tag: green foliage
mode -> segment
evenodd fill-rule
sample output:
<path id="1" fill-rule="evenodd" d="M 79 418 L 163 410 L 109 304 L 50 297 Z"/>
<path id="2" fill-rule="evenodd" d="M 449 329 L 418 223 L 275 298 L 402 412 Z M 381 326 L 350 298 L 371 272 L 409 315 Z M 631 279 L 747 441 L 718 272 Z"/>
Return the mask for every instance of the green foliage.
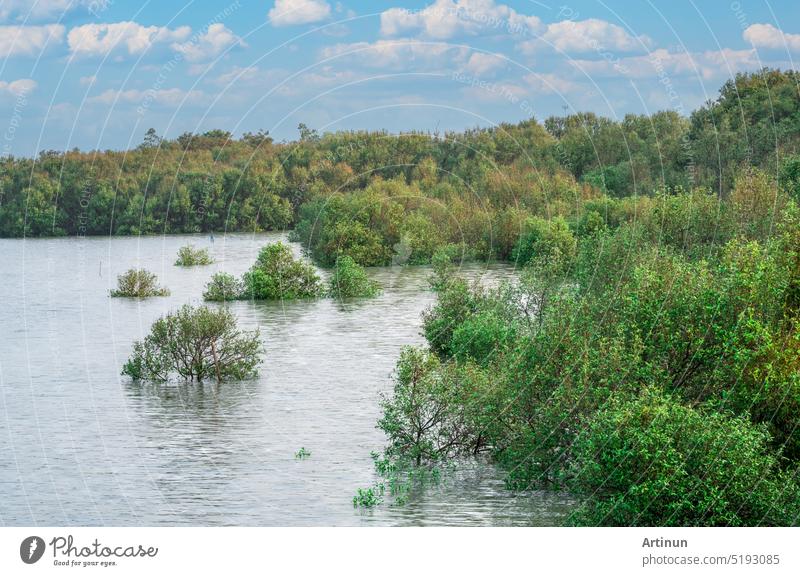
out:
<path id="1" fill-rule="evenodd" d="M 519 266 L 533 263 L 556 274 L 562 274 L 567 271 L 572 264 L 577 250 L 577 242 L 566 221 L 559 216 L 550 220 L 534 217 L 526 222 L 526 230 L 520 238 L 512 253 L 512 260 Z"/>
<path id="2" fill-rule="evenodd" d="M 331 297 L 338 298 L 360 298 L 373 297 L 379 294 L 381 290 L 380 285 L 368 277 L 365 270 L 360 266 L 349 256 L 340 256 L 337 260 L 334 271 L 328 282 L 328 293 Z"/>
<path id="3" fill-rule="evenodd" d="M 389 442 L 384 454 L 397 461 L 412 463 L 416 466 L 436 464 L 460 454 L 474 454 L 482 448 L 482 438 L 473 432 L 469 422 L 473 414 L 464 408 L 464 402 L 473 397 L 470 388 L 461 384 L 459 374 L 440 362 L 436 356 L 414 348 L 402 349 L 395 373 L 393 393 L 382 401 L 383 415 L 377 426 L 386 434 Z"/>
<path id="4" fill-rule="evenodd" d="M 241 299 L 243 295 L 244 288 L 242 282 L 230 274 L 222 272 L 214 274 L 206 286 L 203 296 L 206 301 L 227 301 Z"/>
<path id="5" fill-rule="evenodd" d="M 126 297 L 143 298 L 159 296 L 168 296 L 170 292 L 167 288 L 159 286 L 157 277 L 154 273 L 141 269 L 131 269 L 123 274 L 118 276 L 118 287 L 110 292 L 112 297 Z"/>
<path id="6" fill-rule="evenodd" d="M 681 190 L 708 189 L 725 198 L 734 190 L 735 181 L 748 167 L 778 174 L 780 189 L 790 196 L 797 194 L 797 157 L 800 152 L 798 124 L 797 71 L 766 70 L 737 76 L 722 87 L 717 98 L 692 113 L 688 119 L 675 112 L 659 112 L 648 116 L 629 114 L 619 121 L 583 113 L 472 130 L 435 137 L 428 133 L 344 132 L 321 134 L 301 124 L 298 142 L 275 143 L 263 130 L 234 139 L 229 131 L 215 130 L 165 139 L 149 129 L 141 146 L 125 152 L 42 152 L 38 158 L 0 158 L 0 236 L 121 235 L 234 231 L 293 230 L 314 260 L 331 267 L 340 255 L 348 255 L 364 267 L 395 262 L 397 244 L 409 247 L 408 264 L 427 264 L 437 248 L 450 244 L 464 246 L 466 257 L 508 260 L 528 218 L 561 216 L 573 223 L 581 223 L 586 205 L 609 207 L 597 211 L 611 229 L 632 218 L 640 207 L 648 212 L 648 198 Z M 680 242 L 677 222 L 670 222 L 669 242 Z M 704 228 L 724 223 L 713 217 Z"/>
<path id="7" fill-rule="evenodd" d="M 255 264 L 243 277 L 244 293 L 245 298 L 271 300 L 286 300 L 319 297 L 323 291 L 320 279 L 314 270 L 312 266 L 301 260 L 295 259 L 289 246 L 281 242 L 266 245 L 261 250 Z"/>
<path id="8" fill-rule="evenodd" d="M 176 266 L 201 266 L 213 264 L 213 260 L 209 253 L 207 248 L 197 248 L 192 245 L 185 245 L 178 250 L 178 257 L 175 263 Z"/>
<path id="9" fill-rule="evenodd" d="M 309 458 L 311 456 L 311 452 L 307 451 L 304 447 L 300 447 L 302 448 L 295 454 L 295 458 L 301 460 Z"/>
<path id="10" fill-rule="evenodd" d="M 795 201 L 800 201 L 800 154 L 796 154 L 783 159 L 779 174 L 779 183 L 788 195 Z"/>
<path id="11" fill-rule="evenodd" d="M 136 380 L 167 381 L 174 374 L 186 380 L 201 381 L 212 377 L 219 382 L 225 380 L 241 380 L 255 375 L 257 367 L 261 362 L 260 355 L 262 347 L 258 330 L 250 332 L 240 330 L 232 313 L 224 308 L 216 309 L 204 306 L 198 307 L 185 305 L 178 310 L 167 314 L 154 322 L 149 335 L 142 341 L 134 343 L 132 355 L 123 368 L 122 373 Z"/>
<path id="12" fill-rule="evenodd" d="M 456 328 L 465 318 L 469 318 L 478 308 L 482 299 L 482 293 L 471 291 L 468 283 L 463 278 L 450 278 L 445 276 L 434 280 L 438 293 L 436 304 L 423 313 L 423 332 L 433 351 L 444 357 L 452 357 L 456 351 L 453 345 L 453 334 Z"/>
<path id="13" fill-rule="evenodd" d="M 659 198 L 645 205 L 647 217 L 615 229 L 599 226 L 581 232 L 571 266 L 552 265 L 553 259 L 534 256 L 515 282 L 488 290 L 457 277 L 443 257 L 432 281 L 438 300 L 423 316 L 423 329 L 431 351 L 403 352 L 393 395 L 384 402 L 381 424 L 390 440 L 380 461 L 401 489 L 417 470 L 441 466 L 475 452 L 488 452 L 508 473 L 508 486 L 517 489 L 548 487 L 571 491 L 583 501 L 573 521 L 580 524 L 695 525 L 797 524 L 800 501 L 797 482 L 800 412 L 800 321 L 797 317 L 800 239 L 796 206 L 790 201 L 778 212 L 753 210 L 754 218 L 741 227 L 743 210 L 702 191 Z M 549 222 L 534 222 L 522 247 L 542 245 Z M 775 220 L 775 237 L 761 239 L 764 214 Z M 723 246 L 713 246 L 713 238 L 730 238 Z M 764 197 L 758 174 L 755 197 Z M 703 215 L 720 214 L 716 223 Z M 436 422 L 433 430 L 417 425 Z"/>
<path id="14" fill-rule="evenodd" d="M 365 488 L 358 488 L 356 494 L 353 499 L 353 504 L 355 508 L 372 508 L 382 503 L 383 501 L 383 490 L 382 492 L 383 485 L 381 485 L 364 489 Z"/>
<path id="15" fill-rule="evenodd" d="M 649 526 L 727 526 L 794 525 L 800 518 L 800 488 L 794 479 L 780 468 L 779 455 L 770 449 L 768 432 L 742 418 L 735 418 L 719 413 L 705 413 L 683 405 L 656 392 L 646 392 L 639 398 L 628 401 L 615 401 L 593 418 L 586 431 L 577 437 L 574 448 L 574 476 L 570 483 L 573 491 L 589 498 L 572 520 L 581 525 Z"/>

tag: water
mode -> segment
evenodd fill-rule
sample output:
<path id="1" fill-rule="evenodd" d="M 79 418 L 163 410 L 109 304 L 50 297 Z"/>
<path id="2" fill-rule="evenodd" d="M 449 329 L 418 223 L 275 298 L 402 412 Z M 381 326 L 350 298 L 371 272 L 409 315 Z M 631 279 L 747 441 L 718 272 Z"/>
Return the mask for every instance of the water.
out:
<path id="1" fill-rule="evenodd" d="M 546 493 L 514 494 L 503 489 L 501 474 L 488 464 L 474 463 L 438 486 L 415 492 L 405 506 L 361 511 L 351 505 L 355 491 L 376 481 L 369 452 L 379 450 L 385 440 L 374 424 L 379 416 L 379 394 L 390 386 L 389 377 L 402 345 L 420 344 L 420 312 L 434 300 L 426 285 L 427 269 L 398 267 L 369 271 L 385 287 L 382 297 L 342 304 L 331 300 L 271 303 L 236 302 L 230 305 L 244 328 L 260 327 L 266 352 L 259 379 L 237 383 L 193 385 L 134 384 L 119 374 L 134 341 L 145 336 L 153 319 L 186 302 L 200 302 L 204 284 L 215 270 L 239 275 L 252 264 L 260 247 L 282 235 L 219 235 L 214 243 L 200 236 L 24 240 L 0 240 L 0 525 L 547 525 L 560 523 L 568 504 L 564 498 Z M 152 270 L 171 291 L 170 297 L 134 300 L 107 297 L 118 274 L 134 266 Z M 178 248 L 189 241 L 209 247 L 217 262 L 209 267 L 182 268 L 172 265 Z M 471 270 L 491 280 L 509 274 L 509 270 Z M 312 456 L 298 461 L 294 455 L 303 446 Z"/>

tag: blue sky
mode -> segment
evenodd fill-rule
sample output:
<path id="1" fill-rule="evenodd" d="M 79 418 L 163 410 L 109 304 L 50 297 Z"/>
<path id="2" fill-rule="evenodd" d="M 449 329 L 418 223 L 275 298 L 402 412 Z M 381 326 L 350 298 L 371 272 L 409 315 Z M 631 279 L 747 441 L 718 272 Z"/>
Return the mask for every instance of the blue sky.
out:
<path id="1" fill-rule="evenodd" d="M 685 115 L 711 97 L 733 74 L 766 66 L 795 69 L 800 53 L 800 4 L 794 0 L 768 1 L 631 1 L 431 0 L 427 2 L 298 0 L 141 1 L 105 0 L 0 0 L 0 154 L 29 155 L 48 149 L 123 149 L 138 145 L 148 127 L 172 138 L 183 132 L 222 128 L 236 133 L 265 129 L 279 140 L 295 138 L 300 121 L 319 130 L 357 129 L 416 130 L 460 129 L 576 111 L 592 111 L 612 117 L 674 108 Z"/>

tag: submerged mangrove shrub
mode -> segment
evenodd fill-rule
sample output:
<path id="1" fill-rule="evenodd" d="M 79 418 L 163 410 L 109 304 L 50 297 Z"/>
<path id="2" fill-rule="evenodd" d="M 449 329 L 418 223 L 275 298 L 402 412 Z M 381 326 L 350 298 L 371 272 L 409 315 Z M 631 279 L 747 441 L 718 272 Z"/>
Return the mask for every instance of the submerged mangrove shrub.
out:
<path id="1" fill-rule="evenodd" d="M 198 266 L 209 265 L 213 263 L 213 259 L 210 255 L 207 248 L 197 248 L 193 245 L 185 245 L 178 250 L 178 257 L 175 263 L 176 266 Z"/>
<path id="2" fill-rule="evenodd" d="M 320 279 L 311 265 L 303 261 L 295 259 L 289 246 L 281 242 L 277 242 L 266 246 L 261 250 L 255 264 L 244 276 L 243 280 L 245 297 L 255 299 L 275 300 L 309 298 L 313 298 L 322 295 L 323 289 Z"/>
<path id="3" fill-rule="evenodd" d="M 216 381 L 245 379 L 255 375 L 257 366 L 261 363 L 260 354 L 262 350 L 259 331 L 243 331 L 238 329 L 236 319 L 231 312 L 223 308 L 217 309 L 204 306 L 196 307 L 185 305 L 177 311 L 169 313 L 155 321 L 148 336 L 143 341 L 134 343 L 132 355 L 123 368 L 122 373 L 136 380 L 166 381 L 174 374 L 186 380 L 199 382 L 213 377 Z"/>
<path id="4" fill-rule="evenodd" d="M 372 297 L 380 294 L 380 285 L 369 278 L 364 268 L 359 265 L 349 256 L 340 256 L 337 260 L 334 272 L 331 276 L 328 283 L 328 293 L 331 297 L 338 298 L 365 297 Z"/>
<path id="5" fill-rule="evenodd" d="M 790 471 L 781 471 L 779 455 L 769 447 L 770 437 L 764 428 L 753 424 L 746 419 L 715 412 L 703 413 L 654 391 L 630 401 L 618 401 L 597 414 L 585 433 L 579 435 L 575 443 L 574 478 L 571 483 L 573 491 L 589 498 L 572 519 L 582 525 L 649 526 L 730 526 L 795 525 L 800 519 L 800 490 Z"/>
<path id="6" fill-rule="evenodd" d="M 458 367 L 454 364 L 442 363 L 436 355 L 418 348 L 407 347 L 403 349 L 394 374 L 394 387 L 391 395 L 382 400 L 383 415 L 377 425 L 387 436 L 389 443 L 384 452 L 385 456 L 392 461 L 410 463 L 416 466 L 436 464 L 460 455 L 475 454 L 484 448 L 482 435 L 478 432 L 478 423 L 483 404 L 477 400 L 488 401 L 487 388 L 483 379 L 467 366 Z"/>
<path id="7" fill-rule="evenodd" d="M 169 291 L 166 287 L 159 286 L 157 277 L 155 274 L 143 269 L 131 269 L 123 274 L 118 276 L 118 287 L 110 293 L 112 297 L 129 297 L 142 298 L 158 296 L 165 296 L 169 295 Z"/>
<path id="8" fill-rule="evenodd" d="M 243 290 L 242 282 L 230 274 L 222 272 L 214 274 L 206 286 L 206 289 L 203 294 L 204 299 L 208 301 L 225 301 L 236 300 L 242 298 Z"/>

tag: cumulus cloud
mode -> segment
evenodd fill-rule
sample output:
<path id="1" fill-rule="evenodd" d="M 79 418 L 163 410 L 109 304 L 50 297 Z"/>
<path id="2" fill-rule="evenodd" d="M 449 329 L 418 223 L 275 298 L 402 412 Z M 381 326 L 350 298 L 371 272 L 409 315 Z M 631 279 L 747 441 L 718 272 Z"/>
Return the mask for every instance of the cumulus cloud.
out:
<path id="1" fill-rule="evenodd" d="M 477 75 L 483 75 L 491 73 L 505 66 L 508 61 L 499 55 L 475 52 L 470 57 L 465 66 L 468 71 Z"/>
<path id="2" fill-rule="evenodd" d="M 381 31 L 383 35 L 392 36 L 409 33 L 419 33 L 429 38 L 448 39 L 458 35 L 472 35 L 494 31 L 506 34 L 525 34 L 539 31 L 542 22 L 537 17 L 524 15 L 505 5 L 498 4 L 493 0 L 437 0 L 422 10 L 411 10 L 403 8 L 392 8 L 381 13 Z"/>
<path id="3" fill-rule="evenodd" d="M 800 51 L 800 34 L 794 34 L 786 33 L 770 24 L 753 24 L 743 31 L 743 38 L 753 46 L 757 48 L 772 49 L 782 49 L 792 51 Z"/>
<path id="4" fill-rule="evenodd" d="M 123 90 L 109 89 L 97 96 L 92 97 L 87 100 L 89 103 L 109 105 L 116 103 L 135 103 L 141 105 L 148 105 L 152 103 L 172 107 L 184 104 L 192 104 L 201 103 L 205 98 L 205 93 L 197 90 L 185 91 L 178 88 L 160 89 L 139 90 L 135 89 Z"/>
<path id="5" fill-rule="evenodd" d="M 48 47 L 62 43 L 65 30 L 64 26 L 56 24 L 42 26 L 0 26 L 0 57 L 4 58 L 16 56 L 38 56 Z"/>
<path id="6" fill-rule="evenodd" d="M 455 65 L 462 65 L 469 53 L 468 48 L 440 43 L 425 42 L 414 40 L 380 40 L 374 43 L 360 42 L 330 46 L 323 49 L 321 54 L 323 58 L 339 57 L 353 60 L 366 67 L 393 69 L 409 68 L 415 70 L 438 68 L 446 68 L 451 69 Z"/>
<path id="7" fill-rule="evenodd" d="M 10 82 L 0 81 L 0 94 L 11 94 L 17 96 L 29 93 L 37 87 L 37 83 L 31 79 L 20 79 Z"/>
<path id="8" fill-rule="evenodd" d="M 216 23 L 209 26 L 206 33 L 183 43 L 174 43 L 172 46 L 174 50 L 184 55 L 187 61 L 192 62 L 196 62 L 213 59 L 230 47 L 234 45 L 245 47 L 246 45 L 241 38 L 237 36 L 229 29 L 221 23 Z"/>
<path id="9" fill-rule="evenodd" d="M 522 42 L 519 46 L 522 51 L 528 54 L 550 48 L 569 53 L 582 53 L 596 51 L 606 51 L 625 52 L 640 51 L 652 46 L 652 40 L 645 35 L 633 36 L 620 26 L 598 19 L 588 19 L 583 21 L 565 20 L 547 25 L 546 30 L 537 38 Z"/>
<path id="10" fill-rule="evenodd" d="M 617 60 L 571 60 L 570 63 L 578 69 L 590 76 L 614 77 L 623 76 L 631 78 L 652 78 L 666 75 L 673 76 L 698 76 L 704 79 L 710 79 L 729 75 L 738 71 L 761 68 L 762 64 L 754 50 L 740 50 L 724 49 L 716 51 L 694 52 L 670 52 L 665 49 L 658 49 L 647 55 L 622 58 Z"/>
<path id="11" fill-rule="evenodd" d="M 331 7 L 325 0 L 276 0 L 274 7 L 268 12 L 268 20 L 274 26 L 288 26 L 305 24 L 317 22 L 327 19 L 331 14 Z"/>
<path id="12" fill-rule="evenodd" d="M 187 25 L 174 29 L 156 26 L 143 26 L 135 22 L 128 21 L 116 23 L 88 24 L 73 28 L 68 32 L 67 40 L 70 50 L 74 55 L 96 57 L 104 56 L 114 51 L 126 52 L 130 55 L 138 55 L 144 53 L 153 45 L 167 43 L 173 43 L 185 40 L 190 35 L 191 30 Z"/>

